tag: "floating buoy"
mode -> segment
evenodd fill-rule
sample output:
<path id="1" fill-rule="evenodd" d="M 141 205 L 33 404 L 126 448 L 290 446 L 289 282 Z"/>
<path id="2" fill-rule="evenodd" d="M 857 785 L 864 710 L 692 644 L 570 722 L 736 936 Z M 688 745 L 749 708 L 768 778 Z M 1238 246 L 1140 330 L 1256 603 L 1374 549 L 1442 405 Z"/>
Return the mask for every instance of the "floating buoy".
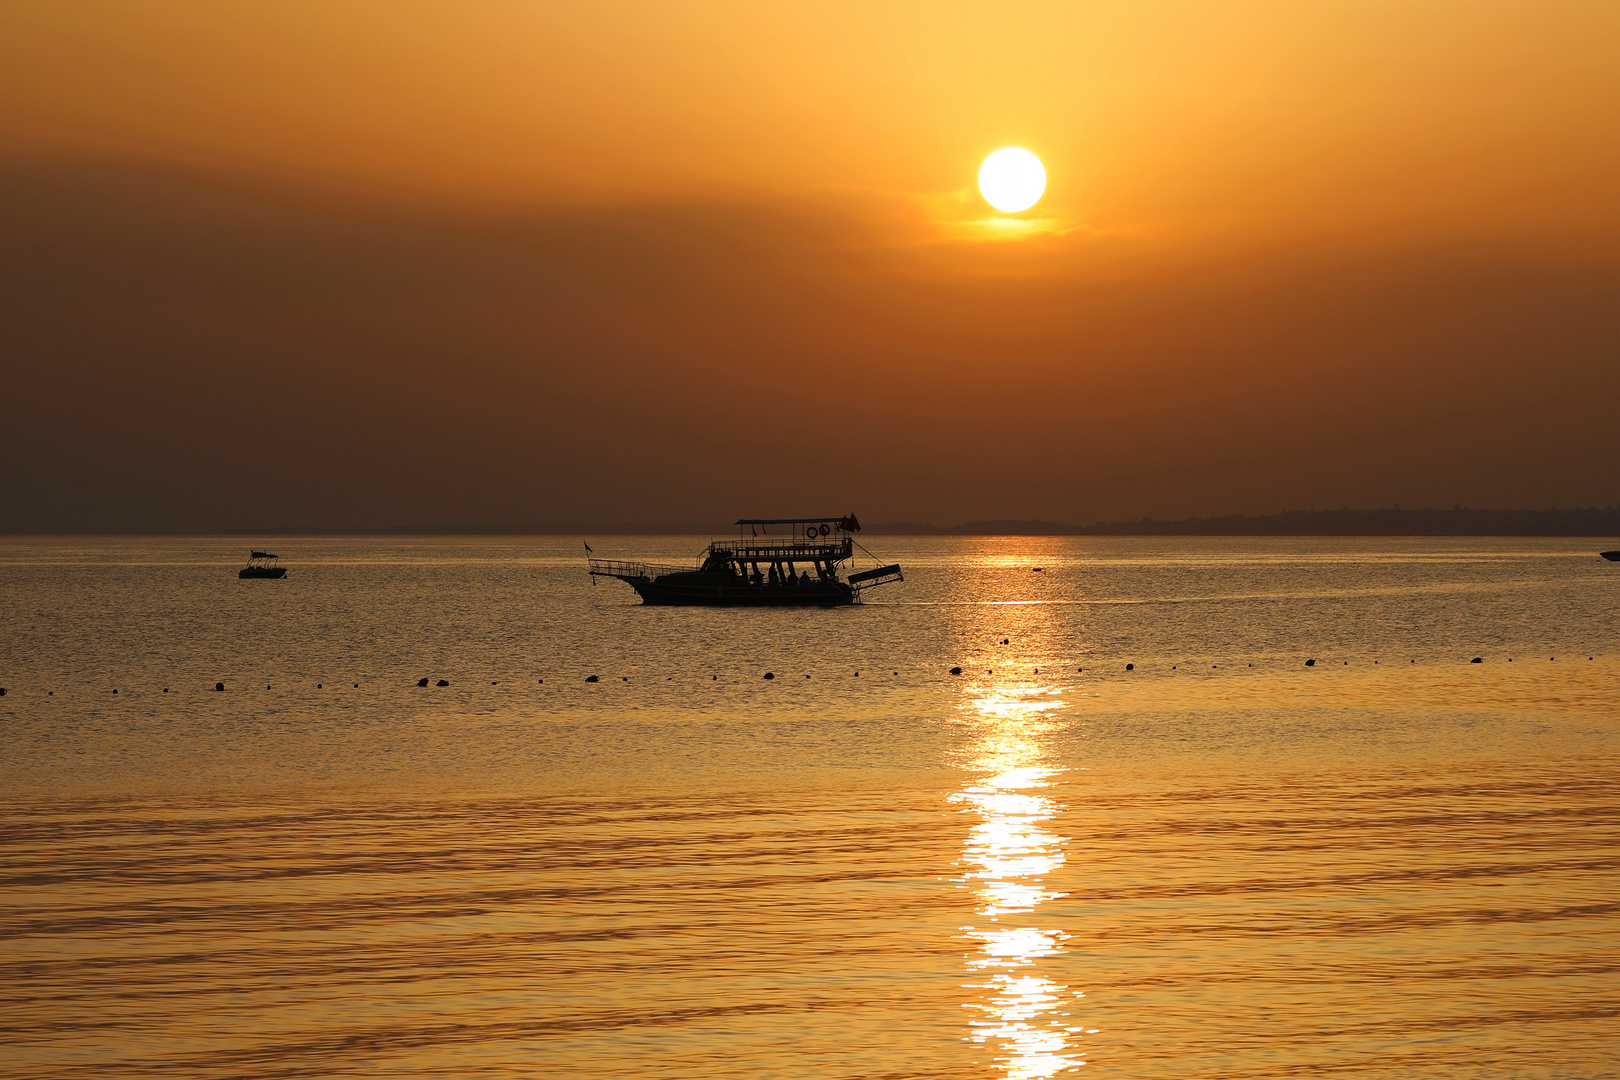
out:
<path id="1" fill-rule="evenodd" d="M 1001 643 L 1004 645 L 1009 644 L 1009 639 L 1007 638 L 1003 638 Z"/>
<path id="2" fill-rule="evenodd" d="M 317 683 L 317 689 L 321 689 L 323 688 L 323 684 L 321 683 Z"/>
<path id="3" fill-rule="evenodd" d="M 958 666 L 954 666 L 949 669 L 949 673 L 954 676 L 959 676 L 961 673 L 961 668 Z"/>
<path id="4" fill-rule="evenodd" d="M 353 688 L 358 688 L 358 682 L 357 682 L 353 684 Z"/>
<path id="5" fill-rule="evenodd" d="M 711 675 L 711 679 L 712 681 L 716 681 L 717 679 L 717 675 Z"/>
<path id="6" fill-rule="evenodd" d="M 417 686 L 420 687 L 427 687 L 429 684 L 429 678 L 423 677 L 418 681 Z"/>
<path id="7" fill-rule="evenodd" d="M 1083 667 L 1077 667 L 1077 673 L 1083 672 Z"/>
<path id="8" fill-rule="evenodd" d="M 775 678 L 774 673 L 770 672 L 765 672 L 763 678 L 767 680 L 772 680 Z"/>
<path id="9" fill-rule="evenodd" d="M 271 687 L 268 683 L 266 689 L 270 691 Z"/>
<path id="10" fill-rule="evenodd" d="M 498 685 L 498 681 L 493 681 L 492 680 L 491 685 Z"/>
<path id="11" fill-rule="evenodd" d="M 590 675 L 584 680 L 588 683 L 596 683 L 599 681 L 599 677 L 596 675 Z"/>
<path id="12" fill-rule="evenodd" d="M 1310 667 L 1314 667 L 1316 663 L 1314 659 L 1309 659 L 1305 662 L 1305 666 Z"/>
<path id="13" fill-rule="evenodd" d="M 628 681 L 628 678 L 626 677 L 621 677 L 622 679 L 622 681 Z"/>
<path id="14" fill-rule="evenodd" d="M 53 691 L 48 691 L 48 696 L 54 696 L 54 691 L 52 690 Z"/>
<path id="15" fill-rule="evenodd" d="M 539 684 L 543 684 L 544 680 L 541 678 L 537 680 Z"/>
<path id="16" fill-rule="evenodd" d="M 4 696 L 6 692 L 5 687 L 0 687 L 0 696 Z"/>
<path id="17" fill-rule="evenodd" d="M 809 679 L 811 676 L 808 674 L 806 674 L 804 678 Z"/>
<path id="18" fill-rule="evenodd" d="M 169 688 L 168 687 L 164 687 L 162 691 L 165 694 L 169 692 Z"/>
<path id="19" fill-rule="evenodd" d="M 1177 666 L 1176 665 L 1172 665 L 1172 670 L 1176 670 L 1177 668 Z"/>
<path id="20" fill-rule="evenodd" d="M 214 688 L 216 692 L 223 692 L 225 688 L 223 682 L 216 682 L 215 686 Z"/>
<path id="21" fill-rule="evenodd" d="M 854 677 L 859 677 L 859 671 L 855 671 L 854 673 Z"/>
<path id="22" fill-rule="evenodd" d="M 1126 666 L 1126 670 L 1129 671 L 1134 670 L 1134 664 L 1129 662 Z"/>
<path id="23" fill-rule="evenodd" d="M 1469 662 L 1475 664 L 1479 664 L 1483 662 L 1482 657 L 1475 657 Z"/>
<path id="24" fill-rule="evenodd" d="M 436 687 L 448 687 L 449 683 L 448 680 L 441 679 L 436 682 Z"/>

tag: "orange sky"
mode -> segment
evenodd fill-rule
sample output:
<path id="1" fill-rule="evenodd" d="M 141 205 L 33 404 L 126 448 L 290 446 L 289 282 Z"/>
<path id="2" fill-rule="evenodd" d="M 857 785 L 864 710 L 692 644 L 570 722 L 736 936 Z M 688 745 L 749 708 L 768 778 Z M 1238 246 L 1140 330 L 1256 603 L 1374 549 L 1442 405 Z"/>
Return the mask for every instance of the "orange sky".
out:
<path id="1" fill-rule="evenodd" d="M 1337 505 L 1604 505 L 1620 498 L 1611 449 L 1620 325 L 1620 9 L 1611 4 L 857 5 L 41 3 L 0 7 L 0 312 L 15 332 L 4 363 L 28 415 L 0 434 L 0 464 L 18 481 L 0 528 L 194 528 L 450 521 L 692 519 L 852 508 L 876 520 L 1040 517 L 1072 521 Z M 1047 197 L 1016 220 L 994 214 L 972 187 L 980 160 L 1004 144 L 1034 150 L 1049 170 Z M 231 490 L 233 470 L 255 453 L 282 462 L 273 483 L 250 496 Z"/>

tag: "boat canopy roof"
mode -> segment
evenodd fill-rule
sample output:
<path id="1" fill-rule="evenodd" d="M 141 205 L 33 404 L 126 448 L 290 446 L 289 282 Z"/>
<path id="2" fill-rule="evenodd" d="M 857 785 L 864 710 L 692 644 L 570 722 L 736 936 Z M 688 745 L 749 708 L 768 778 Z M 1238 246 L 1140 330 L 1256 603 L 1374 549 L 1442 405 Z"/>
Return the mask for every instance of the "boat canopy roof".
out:
<path id="1" fill-rule="evenodd" d="M 252 550 L 249 556 L 253 559 L 274 559 L 280 557 L 275 554 L 256 550 Z"/>
<path id="2" fill-rule="evenodd" d="M 738 519 L 735 524 L 740 526 L 747 525 L 771 525 L 837 523 L 847 520 L 845 515 L 825 517 L 808 517 L 785 519 Z"/>

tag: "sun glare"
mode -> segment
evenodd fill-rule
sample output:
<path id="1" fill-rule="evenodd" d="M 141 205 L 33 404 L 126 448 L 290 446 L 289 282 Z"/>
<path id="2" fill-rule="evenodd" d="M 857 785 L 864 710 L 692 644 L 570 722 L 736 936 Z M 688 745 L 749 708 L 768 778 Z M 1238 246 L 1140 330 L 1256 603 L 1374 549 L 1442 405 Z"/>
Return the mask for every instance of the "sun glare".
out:
<path id="1" fill-rule="evenodd" d="M 979 187 L 984 198 L 996 209 L 1005 213 L 1016 213 L 1029 209 L 1041 198 L 1046 186 L 1046 175 L 1043 165 L 1033 153 L 1020 148 L 1009 147 L 995 151 L 984 162 L 979 172 Z"/>

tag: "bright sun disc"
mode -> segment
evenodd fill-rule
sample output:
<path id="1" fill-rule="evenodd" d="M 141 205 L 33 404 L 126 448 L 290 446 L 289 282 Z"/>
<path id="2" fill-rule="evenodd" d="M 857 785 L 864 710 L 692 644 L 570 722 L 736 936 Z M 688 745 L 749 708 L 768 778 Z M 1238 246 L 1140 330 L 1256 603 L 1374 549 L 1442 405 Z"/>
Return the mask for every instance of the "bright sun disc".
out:
<path id="1" fill-rule="evenodd" d="M 994 208 L 1005 213 L 1016 213 L 1030 208 L 1042 197 L 1046 184 L 1046 173 L 1039 159 L 1029 151 L 1014 147 L 996 150 L 984 162 L 979 172 L 979 186 L 983 196 Z"/>

